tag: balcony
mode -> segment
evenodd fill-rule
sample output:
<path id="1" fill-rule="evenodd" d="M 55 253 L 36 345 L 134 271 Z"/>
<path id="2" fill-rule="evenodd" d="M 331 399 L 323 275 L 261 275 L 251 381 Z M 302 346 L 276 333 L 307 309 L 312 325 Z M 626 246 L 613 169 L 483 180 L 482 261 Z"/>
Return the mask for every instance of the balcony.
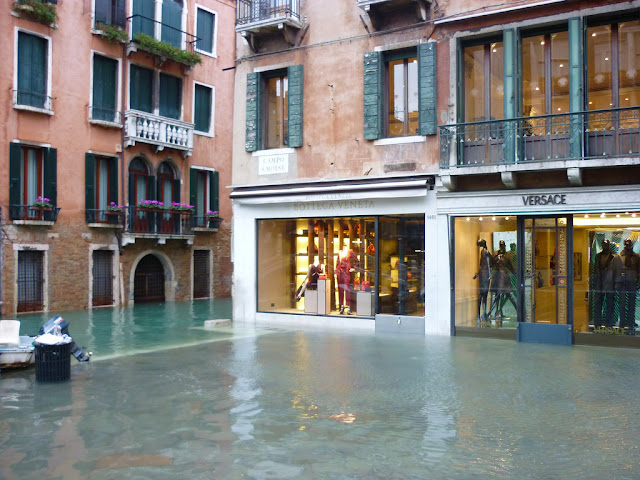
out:
<path id="1" fill-rule="evenodd" d="M 193 216 L 192 219 L 193 230 L 196 232 L 217 232 L 221 223 L 222 223 L 223 219 L 218 217 L 198 216 Z"/>
<path id="2" fill-rule="evenodd" d="M 165 244 L 167 239 L 187 240 L 188 245 L 193 243 L 194 233 L 192 225 L 192 213 L 183 211 L 175 211 L 135 206 L 125 207 L 125 223 L 124 221 L 125 233 L 123 236 L 123 246 L 135 242 L 137 238 L 151 238 L 156 240 L 158 244 Z"/>
<path id="3" fill-rule="evenodd" d="M 138 142 L 146 143 L 155 146 L 156 151 L 161 151 L 165 148 L 171 148 L 181 151 L 184 158 L 191 156 L 193 149 L 193 140 L 194 124 L 159 116 L 136 110 L 129 110 L 125 112 L 125 147 L 133 146 Z"/>
<path id="4" fill-rule="evenodd" d="M 440 167 L 444 174 L 489 173 L 499 171 L 592 167 L 622 165 L 637 163 L 640 152 L 640 107 L 613 109 L 517 118 L 506 120 L 494 120 L 445 125 L 439 126 L 440 152 Z"/>
<path id="5" fill-rule="evenodd" d="M 51 226 L 55 224 L 60 208 L 56 207 L 38 207 L 31 205 L 9 205 L 9 216 L 13 224 L 18 225 L 32 225 Z"/>
<path id="6" fill-rule="evenodd" d="M 236 7 L 236 31 L 246 38 L 253 50 L 257 50 L 257 42 L 259 38 L 279 33 L 283 34 L 286 41 L 293 46 L 298 46 L 308 26 L 305 23 L 301 17 L 300 6 L 300 0 L 238 0 Z"/>
<path id="7" fill-rule="evenodd" d="M 124 212 L 120 213 L 107 210 L 93 209 L 87 209 L 85 212 L 86 221 L 90 227 L 97 228 L 117 228 L 115 229 L 123 228 L 124 222 Z"/>
<path id="8" fill-rule="evenodd" d="M 432 4 L 432 0 L 356 0 L 359 7 L 362 8 L 369 17 L 374 28 L 377 30 L 384 28 L 384 24 L 389 20 L 389 16 L 399 13 L 406 12 L 411 12 L 412 16 L 415 11 L 416 21 L 427 21 L 429 18 L 429 11 L 428 4 Z"/>

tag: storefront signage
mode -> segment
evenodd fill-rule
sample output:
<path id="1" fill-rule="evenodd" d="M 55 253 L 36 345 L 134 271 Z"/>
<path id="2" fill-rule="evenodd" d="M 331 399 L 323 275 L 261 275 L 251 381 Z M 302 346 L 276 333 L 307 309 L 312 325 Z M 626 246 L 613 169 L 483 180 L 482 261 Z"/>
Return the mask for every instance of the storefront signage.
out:
<path id="1" fill-rule="evenodd" d="M 301 202 L 293 204 L 293 210 L 296 211 L 331 210 L 351 210 L 370 209 L 375 208 L 375 202 L 371 200 L 337 200 L 333 201 L 329 201 Z"/>
<path id="2" fill-rule="evenodd" d="M 272 155 L 268 156 L 259 156 L 258 175 L 264 175 L 286 173 L 288 172 L 288 155 Z"/>
<path id="3" fill-rule="evenodd" d="M 538 205 L 542 206 L 549 205 L 566 205 L 566 194 L 557 194 L 555 195 L 534 195 L 522 196 L 522 199 L 525 206 L 531 206 Z"/>

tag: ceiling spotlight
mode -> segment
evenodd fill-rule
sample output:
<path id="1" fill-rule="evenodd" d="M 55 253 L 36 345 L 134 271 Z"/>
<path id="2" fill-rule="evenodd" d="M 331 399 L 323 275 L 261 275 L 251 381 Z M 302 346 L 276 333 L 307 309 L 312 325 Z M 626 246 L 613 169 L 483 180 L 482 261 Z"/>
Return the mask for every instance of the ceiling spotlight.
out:
<path id="1" fill-rule="evenodd" d="M 620 218 L 622 216 L 619 214 L 620 213 L 616 214 L 616 218 Z"/>
<path id="2" fill-rule="evenodd" d="M 636 213 L 632 213 L 631 216 L 631 217 L 635 218 L 636 217 Z"/>
<path id="3" fill-rule="evenodd" d="M 585 214 L 584 217 L 585 218 L 589 218 L 589 214 Z"/>
<path id="4" fill-rule="evenodd" d="M 599 216 L 602 218 L 606 218 L 606 214 L 604 213 L 603 213 Z"/>
<path id="5" fill-rule="evenodd" d="M 508 221 L 509 219 L 508 215 L 507 217 L 506 215 L 505 220 Z"/>
<path id="6" fill-rule="evenodd" d="M 483 217 L 479 217 L 479 221 L 483 221 Z"/>
<path id="7" fill-rule="evenodd" d="M 493 215 L 492 220 L 495 221 L 496 219 L 495 215 L 494 217 Z"/>
<path id="8" fill-rule="evenodd" d="M 470 221 L 470 217 L 466 217 L 466 221 Z"/>

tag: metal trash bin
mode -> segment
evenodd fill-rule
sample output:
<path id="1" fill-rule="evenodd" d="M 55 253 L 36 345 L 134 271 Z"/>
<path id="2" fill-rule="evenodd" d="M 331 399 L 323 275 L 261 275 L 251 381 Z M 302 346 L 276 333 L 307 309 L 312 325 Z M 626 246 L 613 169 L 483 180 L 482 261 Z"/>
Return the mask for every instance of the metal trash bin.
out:
<path id="1" fill-rule="evenodd" d="M 48 345 L 35 343 L 35 358 L 36 380 L 42 382 L 56 382 L 68 380 L 70 379 L 71 342 L 57 345 Z"/>

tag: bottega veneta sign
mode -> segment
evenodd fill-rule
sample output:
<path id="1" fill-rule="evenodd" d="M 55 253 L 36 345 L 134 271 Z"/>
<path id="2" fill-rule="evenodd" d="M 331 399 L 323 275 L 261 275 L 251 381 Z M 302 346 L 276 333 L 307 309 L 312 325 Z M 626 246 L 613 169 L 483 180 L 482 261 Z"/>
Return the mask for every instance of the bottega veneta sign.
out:
<path id="1" fill-rule="evenodd" d="M 556 194 L 554 195 L 534 195 L 522 196 L 523 204 L 526 206 L 531 206 L 562 205 L 566 205 L 566 194 Z"/>

